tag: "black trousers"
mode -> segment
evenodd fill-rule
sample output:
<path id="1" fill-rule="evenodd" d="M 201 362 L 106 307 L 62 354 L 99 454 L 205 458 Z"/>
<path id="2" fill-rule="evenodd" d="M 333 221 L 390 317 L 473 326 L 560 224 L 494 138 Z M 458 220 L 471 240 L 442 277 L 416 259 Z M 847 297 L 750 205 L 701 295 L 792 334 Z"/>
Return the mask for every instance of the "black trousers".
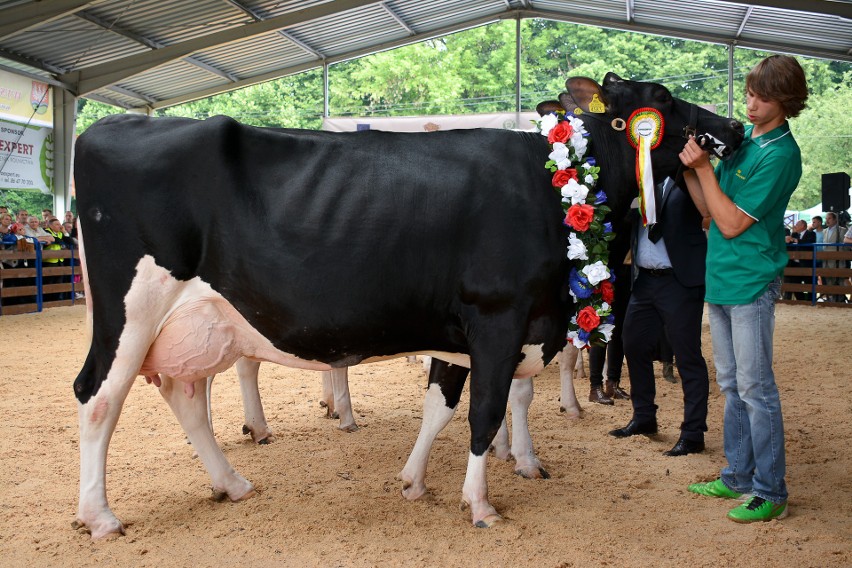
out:
<path id="1" fill-rule="evenodd" d="M 605 347 L 591 347 L 588 354 L 590 383 L 590 387 L 603 387 L 603 365 L 608 361 L 607 370 L 607 380 L 616 383 L 620 383 L 624 357 L 622 337 L 622 332 L 626 310 L 629 302 L 631 291 L 630 281 L 631 275 L 631 265 L 623 264 L 617 269 L 614 290 L 615 297 L 612 308 L 615 319 L 615 328 L 609 341 Z"/>
<path id="2" fill-rule="evenodd" d="M 684 405 L 684 417 L 681 427 L 681 437 L 693 441 L 703 441 L 706 425 L 709 384 L 707 365 L 701 351 L 701 326 L 704 304 L 704 286 L 690 288 L 682 286 L 672 274 L 656 275 L 640 270 L 635 282 L 625 318 L 623 341 L 630 379 L 634 419 L 641 421 L 655 420 L 657 407 L 655 403 L 656 387 L 653 365 L 659 338 L 665 326 L 682 382 Z"/>

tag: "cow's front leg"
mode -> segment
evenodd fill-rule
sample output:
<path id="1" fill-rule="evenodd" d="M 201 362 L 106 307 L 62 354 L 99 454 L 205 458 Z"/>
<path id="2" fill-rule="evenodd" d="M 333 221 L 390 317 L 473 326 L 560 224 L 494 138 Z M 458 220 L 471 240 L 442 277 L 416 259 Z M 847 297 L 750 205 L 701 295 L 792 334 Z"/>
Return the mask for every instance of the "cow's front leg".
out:
<path id="1" fill-rule="evenodd" d="M 534 396 L 533 381 L 531 377 L 528 379 L 513 379 L 509 395 L 509 400 L 512 416 L 512 434 L 511 451 L 516 463 L 514 472 L 528 479 L 546 479 L 550 477 L 535 454 L 529 428 L 528 412 Z"/>
<path id="2" fill-rule="evenodd" d="M 486 454 L 505 416 L 513 376 L 521 355 L 521 341 L 513 342 L 510 331 L 522 328 L 515 314 L 510 312 L 499 316 L 481 319 L 469 327 L 477 332 L 471 342 L 471 373 L 469 421 L 471 432 L 471 443 L 468 466 L 463 487 L 463 505 L 470 507 L 473 525 L 483 528 L 491 526 L 502 518 L 488 500 L 486 465 Z"/>
<path id="3" fill-rule="evenodd" d="M 465 368 L 435 359 L 431 364 L 429 376 L 429 385 L 424 402 L 423 418 L 417 440 L 404 468 L 397 477 L 403 482 L 403 496 L 410 500 L 418 499 L 426 492 L 425 477 L 431 448 L 435 438 L 446 426 L 454 415 L 469 371 Z"/>
<path id="4" fill-rule="evenodd" d="M 561 401 L 560 410 L 565 413 L 565 416 L 570 419 L 579 419 L 581 416 L 582 409 L 576 396 L 573 379 L 576 365 L 578 361 L 583 361 L 579 350 L 569 343 L 563 349 L 559 354 L 559 367 L 561 383 Z"/>
<path id="5" fill-rule="evenodd" d="M 113 534 L 124 534 L 124 527 L 109 507 L 106 494 L 106 461 L 109 444 L 125 400 L 135 378 L 133 374 L 120 372 L 115 364 L 114 368 L 97 393 L 84 404 L 78 404 L 80 440 L 80 491 L 77 517 L 72 526 L 77 529 L 86 528 L 94 540 Z M 92 367 L 88 362 L 80 375 L 88 372 Z"/>
<path id="6" fill-rule="evenodd" d="M 238 375 L 244 411 L 244 417 L 243 434 L 250 434 L 253 441 L 259 444 L 267 444 L 273 440 L 273 434 L 268 426 L 265 416 L 259 392 L 258 377 L 260 362 L 250 360 L 245 358 L 240 358 L 235 365 Z"/>
<path id="7" fill-rule="evenodd" d="M 170 406 L 211 477 L 213 494 L 216 500 L 221 500 L 227 497 L 233 501 L 245 500 L 255 494 L 252 485 L 234 470 L 216 443 L 207 419 L 205 379 L 201 379 L 193 383 L 182 383 L 162 374 L 160 392 Z"/>

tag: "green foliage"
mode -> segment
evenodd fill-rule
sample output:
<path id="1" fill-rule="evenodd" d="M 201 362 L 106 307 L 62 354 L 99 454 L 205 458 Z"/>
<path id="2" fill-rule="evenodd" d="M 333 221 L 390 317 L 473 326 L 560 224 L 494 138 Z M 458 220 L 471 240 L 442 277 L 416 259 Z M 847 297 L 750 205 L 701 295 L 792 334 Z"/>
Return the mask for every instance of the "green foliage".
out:
<path id="1" fill-rule="evenodd" d="M 41 210 L 47 208 L 53 209 L 53 196 L 36 191 L 4 190 L 0 188 L 0 204 L 7 207 L 14 220 L 16 212 L 21 209 L 25 209 L 31 214 L 37 215 L 41 220 Z"/>

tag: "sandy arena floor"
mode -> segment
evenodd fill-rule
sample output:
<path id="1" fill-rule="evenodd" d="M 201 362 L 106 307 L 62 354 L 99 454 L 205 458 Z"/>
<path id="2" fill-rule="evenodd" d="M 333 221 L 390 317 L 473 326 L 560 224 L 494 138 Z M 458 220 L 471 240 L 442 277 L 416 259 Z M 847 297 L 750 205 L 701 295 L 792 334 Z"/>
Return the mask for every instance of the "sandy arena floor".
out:
<path id="1" fill-rule="evenodd" d="M 660 454 L 676 441 L 682 408 L 680 386 L 658 381 L 660 436 L 615 440 L 606 431 L 625 424 L 631 414 L 629 401 L 606 407 L 584 403 L 584 419 L 572 422 L 558 412 L 559 383 L 555 364 L 537 378 L 530 423 L 538 455 L 553 478 L 542 482 L 515 477 L 509 464 L 489 459 L 490 499 L 507 520 L 491 530 L 475 529 L 459 505 L 468 452 L 467 394 L 454 420 L 437 440 L 429 466 L 429 494 L 415 503 L 403 499 L 395 476 L 404 464 L 419 427 L 426 378 L 420 365 L 398 360 L 353 368 L 349 374 L 359 432 L 342 433 L 317 405 L 321 392 L 320 374 L 261 365 L 261 393 L 276 442 L 260 447 L 241 434 L 242 407 L 234 371 L 217 378 L 212 401 L 216 434 L 233 466 L 260 489 L 258 496 L 238 504 L 211 501 L 208 476 L 187 445 L 179 425 L 156 389 L 139 378 L 128 399 L 110 448 L 107 483 L 111 507 L 127 527 L 127 536 L 92 542 L 88 534 L 73 530 L 79 475 L 77 409 L 71 386 L 85 357 L 84 307 L 55 308 L 40 314 L 0 317 L 0 413 L 4 434 L 0 443 L 0 566 L 254 566 L 526 566 L 699 567 L 741 566 L 852 567 L 852 427 L 850 311 L 781 305 L 777 311 L 775 367 L 781 391 L 787 438 L 790 515 L 786 520 L 742 527 L 724 518 L 731 503 L 687 494 L 687 483 L 714 478 L 723 462 L 721 427 L 723 403 L 711 369 L 710 426 L 706 453 L 673 459 Z M 577 380 L 581 402 L 588 391 L 587 379 Z M 705 320 L 705 353 L 710 361 L 709 331 Z"/>

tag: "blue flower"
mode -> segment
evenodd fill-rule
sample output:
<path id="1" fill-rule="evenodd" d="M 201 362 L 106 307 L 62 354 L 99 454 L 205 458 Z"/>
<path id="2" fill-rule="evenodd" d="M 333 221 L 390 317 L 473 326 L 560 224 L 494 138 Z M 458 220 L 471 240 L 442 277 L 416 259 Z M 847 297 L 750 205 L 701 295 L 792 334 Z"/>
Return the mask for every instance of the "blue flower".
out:
<path id="1" fill-rule="evenodd" d="M 604 203 L 607 201 L 607 197 L 604 191 L 600 189 L 595 195 L 595 200 L 594 204 L 599 205 Z"/>
<path id="2" fill-rule="evenodd" d="M 575 268 L 572 268 L 569 277 L 569 285 L 571 290 L 578 299 L 587 299 L 593 294 L 594 288 L 586 277 Z"/>
<path id="3" fill-rule="evenodd" d="M 607 222 L 603 223 L 604 233 L 612 233 L 613 231 L 611 222 Z"/>
<path id="4" fill-rule="evenodd" d="M 615 316 L 611 314 L 609 315 L 604 317 L 603 319 L 603 323 L 610 324 L 615 324 Z"/>
<path id="5" fill-rule="evenodd" d="M 588 332 L 580 328 L 580 329 L 577 330 L 577 335 L 580 340 L 587 343 L 589 342 L 589 338 L 592 332 Z"/>

